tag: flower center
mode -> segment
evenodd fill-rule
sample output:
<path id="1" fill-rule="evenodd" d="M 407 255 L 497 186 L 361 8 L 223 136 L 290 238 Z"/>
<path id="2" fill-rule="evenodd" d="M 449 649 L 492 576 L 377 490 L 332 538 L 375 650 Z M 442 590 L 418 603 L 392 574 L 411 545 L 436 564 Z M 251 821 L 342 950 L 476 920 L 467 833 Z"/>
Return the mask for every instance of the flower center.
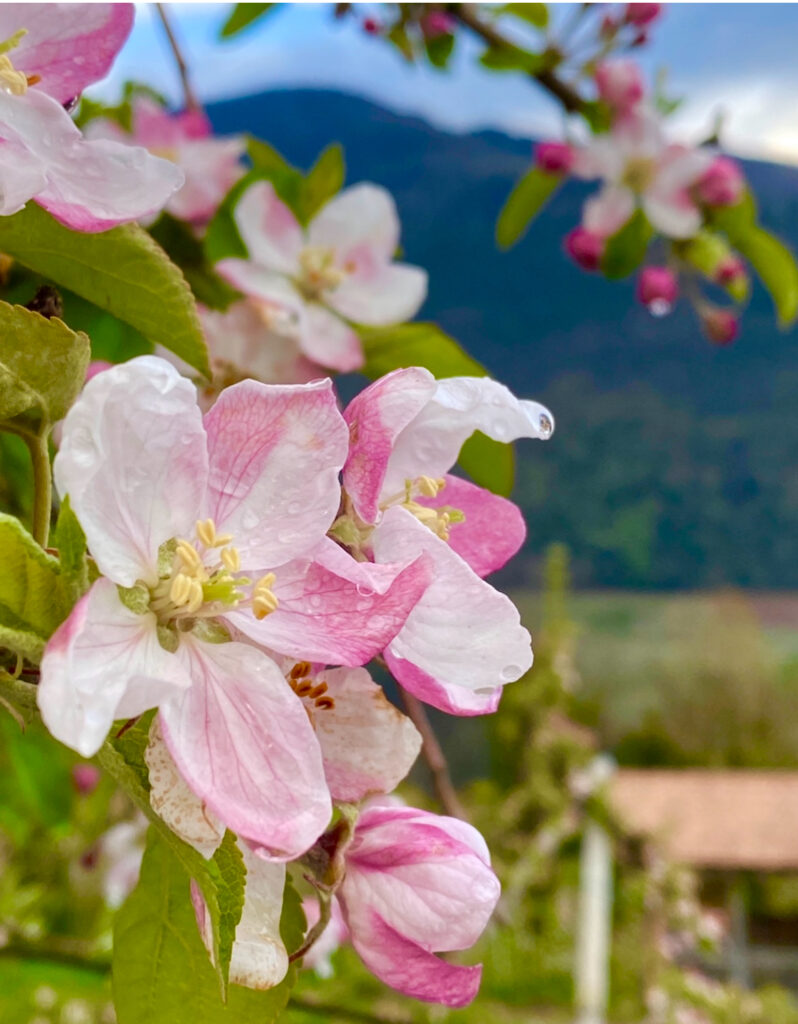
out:
<path id="1" fill-rule="evenodd" d="M 297 662 L 286 676 L 287 681 L 296 694 L 303 699 L 306 710 L 310 713 L 311 709 L 320 710 L 332 710 L 335 706 L 334 698 L 327 692 L 329 686 L 323 681 L 318 683 L 311 677 L 312 667 L 309 662 Z"/>
<path id="2" fill-rule="evenodd" d="M 7 52 L 16 48 L 27 33 L 27 29 L 21 29 L 6 40 L 0 43 L 0 87 L 10 94 L 20 96 L 25 94 L 29 86 L 37 83 L 41 79 L 38 75 L 29 76 L 15 68 Z"/>
<path id="3" fill-rule="evenodd" d="M 213 519 L 206 519 L 196 523 L 194 540 L 179 538 L 166 542 L 159 551 L 159 581 L 151 588 L 141 581 L 134 587 L 128 589 L 120 588 L 120 596 L 125 604 L 135 611 L 151 611 L 157 617 L 162 645 L 176 650 L 177 632 L 190 632 L 202 624 L 201 632 L 209 639 L 225 639 L 223 626 L 214 631 L 213 619 L 238 607 L 249 607 L 257 619 L 262 619 L 277 609 L 279 602 L 272 589 L 277 577 L 270 571 L 253 584 L 251 579 L 240 572 L 241 563 L 239 550 L 232 544 L 232 534 L 219 534 Z"/>
<path id="4" fill-rule="evenodd" d="M 656 162 L 650 158 L 640 157 L 634 157 L 627 162 L 621 180 L 623 184 L 636 193 L 643 193 L 653 181 L 656 169 Z"/>
<path id="5" fill-rule="evenodd" d="M 395 505 L 405 508 L 442 540 L 448 541 L 450 536 L 450 526 L 465 521 L 465 516 L 462 511 L 446 504 L 434 509 L 415 501 L 417 497 L 435 498 L 446 485 L 445 478 L 433 478 L 422 474 L 414 480 L 406 479 L 404 490 L 383 502 L 380 507 L 384 510 Z"/>
<path id="6" fill-rule="evenodd" d="M 299 258 L 300 274 L 296 284 L 303 295 L 307 300 L 318 299 L 326 292 L 335 290 L 354 268 L 349 266 L 340 267 L 336 265 L 335 252 L 332 248 L 320 246 L 308 246 L 301 251 Z"/>

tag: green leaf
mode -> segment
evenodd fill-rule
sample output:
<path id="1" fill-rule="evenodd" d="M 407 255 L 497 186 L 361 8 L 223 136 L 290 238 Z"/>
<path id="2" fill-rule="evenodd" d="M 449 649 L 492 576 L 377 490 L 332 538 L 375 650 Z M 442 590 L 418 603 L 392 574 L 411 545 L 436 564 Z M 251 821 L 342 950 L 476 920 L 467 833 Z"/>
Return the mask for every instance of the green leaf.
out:
<path id="1" fill-rule="evenodd" d="M 272 1024 L 285 1007 L 296 973 L 293 966 L 282 985 L 267 991 L 258 991 L 230 985 L 226 1003 L 222 1003 L 212 969 L 199 935 L 189 894 L 189 879 L 182 866 L 152 828 L 149 834 L 138 885 L 118 914 L 115 922 L 113 952 L 113 988 L 118 1024 Z"/>
<path id="2" fill-rule="evenodd" d="M 400 53 L 407 61 L 412 63 L 414 60 L 414 54 L 413 45 L 409 36 L 404 26 L 401 22 L 397 22 L 391 28 L 386 37 L 397 49 Z"/>
<path id="3" fill-rule="evenodd" d="M 200 372 L 209 376 L 208 355 L 193 296 L 182 274 L 150 236 L 138 225 L 126 224 L 101 233 L 82 233 L 67 229 L 33 201 L 18 213 L 0 219 L 0 249 L 30 269 L 67 288 L 136 328 L 153 344 L 162 344 Z"/>
<path id="4" fill-rule="evenodd" d="M 507 14 L 515 16 L 527 22 L 537 28 L 543 29 L 547 27 L 549 22 L 549 13 L 547 5 L 543 3 L 509 3 L 502 6 L 495 12 L 499 15 Z"/>
<path id="5" fill-rule="evenodd" d="M 789 326 L 798 314 L 798 265 L 792 252 L 778 238 L 756 224 L 756 204 L 750 192 L 746 192 L 741 202 L 732 207 L 716 208 L 712 211 L 711 219 L 713 226 L 723 232 L 730 242 L 751 265 L 770 295 L 776 308 L 780 326 Z"/>
<path id="6" fill-rule="evenodd" d="M 454 48 L 455 38 L 453 34 L 449 33 L 444 33 L 425 40 L 425 47 L 428 59 L 433 66 L 440 69 L 445 69 L 448 63 Z"/>
<path id="7" fill-rule="evenodd" d="M 0 420 L 11 421 L 36 432 L 44 425 L 51 424 L 64 416 L 82 388 L 90 354 L 89 338 L 84 334 L 74 332 L 59 319 L 46 317 L 22 307 L 0 302 Z"/>
<path id="8" fill-rule="evenodd" d="M 82 528 L 70 505 L 68 494 L 61 503 L 56 527 L 51 541 L 58 551 L 62 577 L 73 602 L 77 601 L 88 589 L 89 581 L 86 538 Z"/>
<path id="9" fill-rule="evenodd" d="M 548 173 L 537 167 L 533 167 L 516 183 L 499 215 L 496 228 L 496 238 L 498 246 L 503 249 L 511 247 L 523 236 L 532 220 L 540 211 L 564 180 L 563 176 Z"/>
<path id="10" fill-rule="evenodd" d="M 305 178 L 301 189 L 301 221 L 306 224 L 330 198 L 342 189 L 345 178 L 345 165 L 343 151 L 341 145 L 336 143 L 327 147 L 321 154 Z"/>
<path id="11" fill-rule="evenodd" d="M 411 323 L 383 328 L 360 328 L 366 361 L 363 372 L 373 380 L 399 367 L 424 366 L 438 379 L 453 376 L 486 376 L 487 372 L 483 366 L 467 354 L 456 341 L 434 324 Z M 512 489 L 514 478 L 514 457 L 512 447 L 477 433 L 466 442 L 461 452 L 460 465 L 476 483 L 502 495 L 508 495 Z"/>
<path id="12" fill-rule="evenodd" d="M 674 248 L 681 259 L 696 269 L 710 281 L 716 283 L 718 269 L 724 260 L 730 259 L 735 253 L 725 239 L 709 231 L 702 230 L 693 238 L 683 243 L 675 243 Z M 750 288 L 748 277 L 742 275 L 728 284 L 722 286 L 735 302 L 742 303 L 747 299 Z"/>
<path id="13" fill-rule="evenodd" d="M 40 658 L 45 643 L 68 614 L 71 605 L 58 561 L 42 549 L 14 517 L 0 513 L 0 627 L 0 644 L 37 663 Z"/>
<path id="14" fill-rule="evenodd" d="M 225 22 L 220 32 L 220 38 L 230 38 L 252 25 L 278 5 L 274 3 L 240 3 L 235 5 L 233 10 Z"/>
<path id="15" fill-rule="evenodd" d="M 164 212 L 149 229 L 151 235 L 164 250 L 172 261 L 181 269 L 197 300 L 210 309 L 225 310 L 234 302 L 242 296 L 216 273 L 208 262 L 203 244 L 194 234 L 188 224 Z"/>
<path id="16" fill-rule="evenodd" d="M 521 71 L 531 74 L 536 74 L 551 67 L 551 58 L 547 55 L 530 52 L 510 44 L 499 46 L 491 46 L 478 58 L 483 66 L 492 70 L 503 71 Z"/>
<path id="17" fill-rule="evenodd" d="M 154 811 L 150 803 L 148 770 L 144 758 L 152 715 L 147 715 L 120 735 L 105 743 L 98 756 L 101 767 L 121 786 L 154 826 L 163 842 L 177 859 L 185 871 L 199 886 L 206 903 L 212 926 L 214 961 L 216 965 L 216 989 L 226 992 L 233 939 L 243 906 L 246 871 L 233 834 L 228 831 L 212 860 L 206 860 L 192 847 L 177 836 Z"/>
<path id="18" fill-rule="evenodd" d="M 298 949 L 301 945 L 304 939 L 307 927 L 307 921 L 303 910 L 301 897 L 295 888 L 288 874 L 286 878 L 280 924 L 280 932 L 281 938 L 289 954 Z"/>
<path id="19" fill-rule="evenodd" d="M 608 238 L 602 259 L 601 269 L 609 279 L 618 279 L 628 276 L 643 262 L 649 242 L 653 234 L 652 229 L 642 210 L 637 209 L 626 224 L 615 234 Z"/>

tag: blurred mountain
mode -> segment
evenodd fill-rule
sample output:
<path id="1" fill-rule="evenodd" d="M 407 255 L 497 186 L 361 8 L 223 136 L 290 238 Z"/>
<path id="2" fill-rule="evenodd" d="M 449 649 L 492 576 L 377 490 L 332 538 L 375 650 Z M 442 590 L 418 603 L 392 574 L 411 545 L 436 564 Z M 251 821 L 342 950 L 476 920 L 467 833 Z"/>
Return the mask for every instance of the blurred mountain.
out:
<path id="1" fill-rule="evenodd" d="M 490 131 L 461 135 L 441 131 L 420 120 L 391 113 L 363 99 L 330 91 L 286 90 L 215 104 L 209 111 L 219 133 L 249 131 L 270 141 L 291 161 L 306 169 L 330 140 L 345 145 L 349 183 L 372 179 L 391 190 L 400 210 L 405 258 L 430 270 L 430 294 L 420 316 L 435 320 L 516 392 L 549 401 L 559 426 L 547 445 L 520 445 L 518 495 L 530 521 L 530 560 L 548 541 L 563 540 L 573 548 L 577 580 L 584 585 L 684 587 L 730 584 L 764 587 L 798 587 L 798 378 L 798 330 L 783 334 L 776 328 L 768 296 L 756 287 L 739 342 L 727 349 L 714 348 L 701 335 L 686 302 L 671 316 L 657 321 L 634 303 L 632 282 L 609 282 L 576 269 L 562 253 L 562 236 L 578 222 L 581 203 L 591 188 L 573 182 L 559 192 L 520 244 L 506 254 L 494 247 L 494 224 L 505 197 L 530 160 L 530 143 Z M 748 162 L 745 169 L 760 201 L 761 221 L 798 249 L 798 169 Z"/>

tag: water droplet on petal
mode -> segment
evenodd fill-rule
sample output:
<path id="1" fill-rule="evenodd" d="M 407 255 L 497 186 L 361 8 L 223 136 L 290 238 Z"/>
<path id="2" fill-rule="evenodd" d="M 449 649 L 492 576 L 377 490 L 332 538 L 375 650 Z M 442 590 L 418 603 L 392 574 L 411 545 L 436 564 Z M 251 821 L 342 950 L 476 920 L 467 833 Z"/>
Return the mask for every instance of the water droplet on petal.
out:
<path id="1" fill-rule="evenodd" d="M 552 435 L 553 429 L 553 423 L 549 416 L 545 414 L 541 414 L 539 421 L 539 430 L 542 438 L 547 439 Z"/>
<path id="2" fill-rule="evenodd" d="M 507 682 L 512 682 L 517 680 L 523 673 L 523 672 L 520 666 L 511 663 L 503 668 L 500 674 L 502 681 Z"/>
<path id="3" fill-rule="evenodd" d="M 674 306 L 664 298 L 655 298 L 647 306 L 648 311 L 655 317 L 662 317 L 668 315 Z"/>

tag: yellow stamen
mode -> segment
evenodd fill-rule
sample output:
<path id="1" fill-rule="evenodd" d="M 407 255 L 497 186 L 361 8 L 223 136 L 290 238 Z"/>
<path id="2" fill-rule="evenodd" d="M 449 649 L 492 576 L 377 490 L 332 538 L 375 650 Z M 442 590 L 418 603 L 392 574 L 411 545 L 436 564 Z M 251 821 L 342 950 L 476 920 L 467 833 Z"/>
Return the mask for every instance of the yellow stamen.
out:
<path id="1" fill-rule="evenodd" d="M 214 520 L 210 518 L 203 521 L 197 521 L 196 526 L 197 535 L 202 543 L 207 547 L 221 547 L 230 543 L 233 538 L 232 534 L 218 534 Z"/>
<path id="2" fill-rule="evenodd" d="M 293 680 L 300 679 L 309 675 L 311 671 L 311 666 L 309 662 L 303 661 L 304 662 L 299 662 L 294 665 L 289 674 Z"/>
<path id="3" fill-rule="evenodd" d="M 227 570 L 232 573 L 239 571 L 241 566 L 240 554 L 237 548 L 233 547 L 228 547 L 223 549 L 220 556 L 222 562 Z"/>
<path id="4" fill-rule="evenodd" d="M 180 608 L 188 602 L 191 591 L 191 578 L 182 573 L 178 573 L 174 578 L 171 585 L 169 593 L 169 597 L 173 604 Z"/>
<path id="5" fill-rule="evenodd" d="M 417 478 L 416 485 L 420 495 L 431 498 L 436 497 L 441 490 L 445 487 L 446 483 L 445 478 L 433 478 L 429 476 L 423 475 Z"/>
<path id="6" fill-rule="evenodd" d="M 199 554 L 194 546 L 187 540 L 182 539 L 177 541 L 176 551 L 184 563 L 186 567 L 194 572 L 202 566 L 202 561 Z"/>
<path id="7" fill-rule="evenodd" d="M 0 84 L 8 93 L 18 96 L 24 95 L 27 91 L 28 87 L 28 80 L 26 75 L 22 72 L 15 69 L 13 63 L 6 53 L 0 56 Z"/>

